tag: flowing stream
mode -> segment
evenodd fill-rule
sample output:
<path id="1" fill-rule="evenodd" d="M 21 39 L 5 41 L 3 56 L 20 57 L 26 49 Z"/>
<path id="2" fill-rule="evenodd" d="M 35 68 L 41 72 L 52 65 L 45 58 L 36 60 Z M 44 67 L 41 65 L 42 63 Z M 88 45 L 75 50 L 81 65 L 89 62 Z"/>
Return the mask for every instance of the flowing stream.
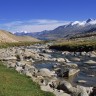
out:
<path id="1" fill-rule="evenodd" d="M 78 85 L 89 86 L 96 86 L 96 65 L 94 66 L 85 66 L 85 64 L 81 61 L 77 62 L 73 62 L 72 60 L 72 63 L 78 64 L 78 68 L 80 69 L 80 72 L 79 72 L 73 76 L 72 76 L 68 78 L 59 78 L 58 76 L 58 80 L 61 80 L 66 79 L 68 81 L 74 86 L 78 84 Z M 46 68 L 50 70 L 54 70 L 53 66 L 56 64 L 60 65 L 61 63 L 56 62 L 58 61 L 46 61 L 42 60 L 44 61 L 38 61 L 34 63 L 34 65 L 37 69 Z M 58 51 L 54 51 L 51 53 L 47 53 L 49 54 L 53 57 L 51 58 L 65 58 L 65 57 L 69 59 L 69 61 L 71 57 L 70 56 L 66 56 L 63 54 L 61 54 L 63 53 Z M 85 82 L 78 82 L 80 83 L 76 82 L 79 80 L 83 80 Z M 96 58 L 92 58 L 94 61 Z M 89 58 L 88 59 L 89 61 Z"/>

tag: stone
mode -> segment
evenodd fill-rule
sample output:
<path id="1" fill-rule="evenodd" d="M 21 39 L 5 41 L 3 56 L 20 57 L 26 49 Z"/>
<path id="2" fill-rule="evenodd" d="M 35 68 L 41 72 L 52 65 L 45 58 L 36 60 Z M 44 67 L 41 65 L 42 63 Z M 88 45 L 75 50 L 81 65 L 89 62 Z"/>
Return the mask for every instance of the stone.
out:
<path id="1" fill-rule="evenodd" d="M 80 71 L 79 69 L 69 69 L 68 77 L 69 77 L 73 75 L 74 75 Z"/>
<path id="2" fill-rule="evenodd" d="M 85 87 L 81 86 L 77 86 L 77 89 L 80 90 L 80 96 L 88 96 L 88 94 Z"/>
<path id="3" fill-rule="evenodd" d="M 81 61 L 80 60 L 80 58 L 74 57 L 73 57 L 69 59 L 72 61 L 77 62 Z"/>
<path id="4" fill-rule="evenodd" d="M 87 94 L 89 94 L 87 89 L 85 88 L 87 87 L 79 86 L 79 85 L 76 87 L 72 87 L 68 90 L 70 90 L 72 96 L 90 96 Z"/>
<path id="5" fill-rule="evenodd" d="M 69 61 L 66 57 L 65 60 L 66 63 L 72 62 L 70 61 Z"/>
<path id="6" fill-rule="evenodd" d="M 66 63 L 66 65 L 70 67 L 77 68 L 79 66 L 75 63 Z"/>
<path id="7" fill-rule="evenodd" d="M 41 87 L 41 90 L 46 91 L 52 92 L 52 93 L 56 95 L 54 96 L 72 96 L 69 94 L 65 93 L 61 90 L 59 91 L 56 89 L 51 88 L 49 85 L 45 86 L 44 85 L 39 87 Z"/>
<path id="8" fill-rule="evenodd" d="M 23 71 L 22 67 L 16 67 L 16 71 L 21 73 Z"/>
<path id="9" fill-rule="evenodd" d="M 21 62 L 23 61 L 19 62 L 16 62 L 16 65 L 20 67 L 24 66 L 25 64 L 25 62 Z"/>
<path id="10" fill-rule="evenodd" d="M 77 83 L 86 83 L 88 81 L 82 80 L 78 80 Z"/>
<path id="11" fill-rule="evenodd" d="M 52 50 L 47 49 L 43 49 L 42 52 L 45 53 L 52 53 Z"/>
<path id="12" fill-rule="evenodd" d="M 61 81 L 57 87 L 57 89 L 62 90 L 65 92 L 70 93 L 70 88 L 72 88 L 72 85 L 68 82 L 64 80 L 62 81 Z"/>
<path id="13" fill-rule="evenodd" d="M 74 75 L 80 71 L 79 69 L 70 69 L 72 68 L 68 69 L 62 69 L 64 68 L 56 70 L 57 76 L 60 77 L 69 77 Z"/>
<path id="14" fill-rule="evenodd" d="M 96 61 L 90 60 L 86 61 L 83 63 L 90 65 L 96 65 Z"/>
<path id="15" fill-rule="evenodd" d="M 8 61 L 9 60 L 16 60 L 18 59 L 14 56 L 10 57 L 7 57 L 2 60 Z"/>
<path id="16" fill-rule="evenodd" d="M 65 59 L 63 58 L 57 58 L 57 62 L 65 62 Z"/>
<path id="17" fill-rule="evenodd" d="M 28 70 L 26 73 L 26 76 L 31 77 L 32 77 L 32 75 Z"/>
<path id="18" fill-rule="evenodd" d="M 46 58 L 50 58 L 51 56 L 51 55 L 43 53 L 39 53 L 39 56 L 46 57 Z"/>
<path id="19" fill-rule="evenodd" d="M 9 66 L 9 68 L 15 68 L 16 67 L 16 63 L 11 63 Z"/>
<path id="20" fill-rule="evenodd" d="M 90 54 L 90 57 L 96 57 L 96 54 Z"/>
<path id="21" fill-rule="evenodd" d="M 51 77 L 53 74 L 50 70 L 46 68 L 43 68 L 39 70 L 38 75 L 40 76 L 47 77 Z"/>

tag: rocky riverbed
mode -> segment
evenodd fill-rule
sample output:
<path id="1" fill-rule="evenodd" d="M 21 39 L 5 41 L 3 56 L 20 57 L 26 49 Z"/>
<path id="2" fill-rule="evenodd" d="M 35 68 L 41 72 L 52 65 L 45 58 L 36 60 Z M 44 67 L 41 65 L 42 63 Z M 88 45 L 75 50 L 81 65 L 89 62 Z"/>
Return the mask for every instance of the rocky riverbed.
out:
<path id="1" fill-rule="evenodd" d="M 0 60 L 9 68 L 13 68 L 21 74 L 25 74 L 30 77 L 32 78 L 32 80 L 40 84 L 42 90 L 47 91 L 53 92 L 56 96 L 96 96 L 96 52 L 92 51 L 93 52 L 73 52 L 63 51 L 49 50 L 48 47 L 49 44 L 44 44 L 46 45 L 40 44 L 35 44 L 35 45 L 23 47 L 15 47 L 4 49 L 0 49 Z M 89 95 L 91 94 L 95 94 L 95 95 Z"/>

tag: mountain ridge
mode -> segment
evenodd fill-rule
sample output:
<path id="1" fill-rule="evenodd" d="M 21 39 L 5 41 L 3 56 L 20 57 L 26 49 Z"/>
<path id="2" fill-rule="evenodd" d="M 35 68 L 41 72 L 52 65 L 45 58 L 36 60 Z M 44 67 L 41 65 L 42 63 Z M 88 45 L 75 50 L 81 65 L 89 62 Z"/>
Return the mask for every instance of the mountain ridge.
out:
<path id="1" fill-rule="evenodd" d="M 80 33 L 84 33 L 85 31 L 85 33 L 90 31 L 90 30 L 94 29 L 95 32 L 96 30 L 96 19 L 89 19 L 85 21 L 78 21 L 70 22 L 69 24 L 63 25 L 58 27 L 53 30 L 47 31 L 46 30 L 41 32 L 31 33 L 32 32 L 26 33 L 21 34 L 23 33 L 15 33 L 17 36 L 18 34 L 22 36 L 23 35 L 32 36 L 39 39 L 48 40 L 55 40 L 60 38 L 64 38 L 69 35 L 70 36 Z"/>

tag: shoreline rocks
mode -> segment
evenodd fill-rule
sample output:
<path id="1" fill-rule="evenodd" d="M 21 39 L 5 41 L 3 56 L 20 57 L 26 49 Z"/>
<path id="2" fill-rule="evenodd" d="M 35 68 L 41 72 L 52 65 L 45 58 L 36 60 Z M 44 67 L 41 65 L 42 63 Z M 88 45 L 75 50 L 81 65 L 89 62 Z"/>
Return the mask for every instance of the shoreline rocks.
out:
<path id="1" fill-rule="evenodd" d="M 79 86 L 73 86 L 70 82 L 65 80 L 63 77 L 61 82 L 58 78 L 59 76 L 64 77 L 69 77 L 73 76 L 80 71 L 81 71 L 84 73 L 86 71 L 81 68 L 84 68 L 81 66 L 87 67 L 84 65 L 91 65 L 91 67 L 89 66 L 90 71 L 92 69 L 96 70 L 94 66 L 96 65 L 95 56 L 92 52 L 92 55 L 90 51 L 89 53 L 84 52 L 80 53 L 80 52 L 75 53 L 73 52 L 64 52 L 60 53 L 63 55 L 60 57 L 56 57 L 52 55 L 52 50 L 47 49 L 46 50 L 47 46 L 33 45 L 35 46 L 27 47 L 17 47 L 5 49 L 0 49 L 0 56 L 1 60 L 4 60 L 4 63 L 5 61 L 8 68 L 13 68 L 18 72 L 21 74 L 24 74 L 29 77 L 33 79 L 32 80 L 40 84 L 42 90 L 47 91 L 53 92 L 56 96 L 89 96 L 90 93 L 92 93 L 92 88 L 90 87 L 86 87 L 78 85 Z M 53 70 L 48 70 L 50 69 L 44 68 L 38 69 L 34 67 L 33 63 L 39 61 L 46 61 L 57 62 L 53 65 Z M 77 81 L 79 85 L 81 83 L 83 84 L 87 82 L 87 81 L 82 79 Z M 88 77 L 94 77 L 96 76 L 92 74 Z M 81 65 L 79 65 L 78 62 L 81 63 L 83 64 Z M 42 49 L 43 47 L 43 51 Z M 80 67 L 81 69 L 79 69 Z M 85 74 L 84 75 L 85 77 Z"/>

